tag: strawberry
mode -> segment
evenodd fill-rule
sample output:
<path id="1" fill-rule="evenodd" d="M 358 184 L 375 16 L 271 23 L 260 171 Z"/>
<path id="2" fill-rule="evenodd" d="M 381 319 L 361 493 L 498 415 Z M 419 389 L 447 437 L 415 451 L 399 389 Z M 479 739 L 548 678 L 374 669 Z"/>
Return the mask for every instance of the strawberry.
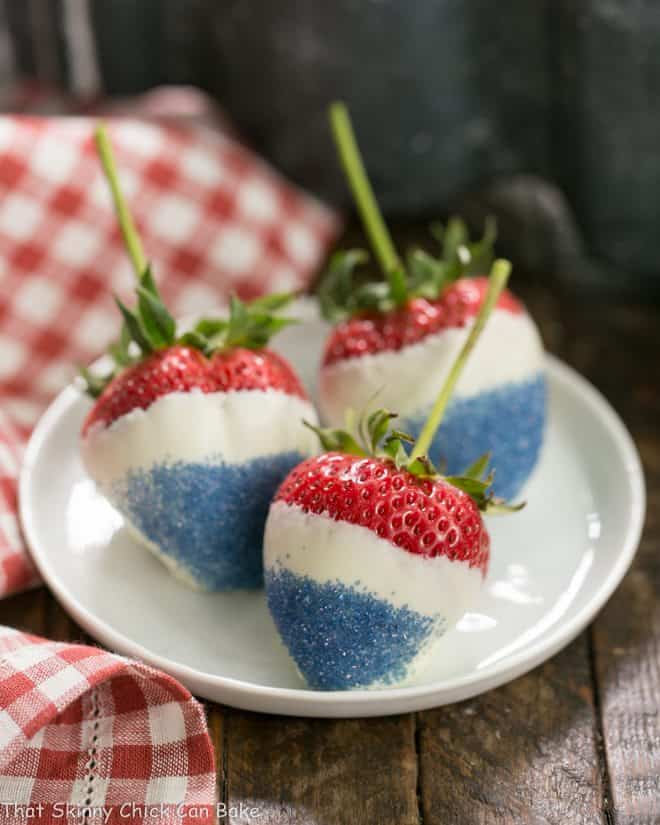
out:
<path id="1" fill-rule="evenodd" d="M 402 306 L 383 312 L 368 311 L 351 317 L 335 326 L 327 339 L 322 362 L 324 366 L 348 359 L 381 352 L 393 352 L 421 342 L 427 337 L 447 330 L 464 328 L 477 315 L 486 291 L 487 277 L 462 278 L 447 285 L 439 298 L 432 300 L 422 297 L 412 297 Z M 506 290 L 498 299 L 497 308 L 516 315 L 525 311 L 518 300 Z"/>
<path id="2" fill-rule="evenodd" d="M 389 461 L 369 456 L 364 457 L 337 452 L 329 452 L 317 457 L 312 457 L 296 467 L 286 478 L 274 499 L 299 508 L 303 513 L 324 514 L 333 520 L 361 526 L 407 552 L 426 558 L 444 556 L 450 560 L 465 562 L 470 567 L 477 567 L 485 577 L 488 568 L 490 541 L 475 499 L 442 477 L 421 478 Z"/>
<path id="3" fill-rule="evenodd" d="M 441 476 L 425 453 L 445 411 L 451 394 L 508 277 L 508 262 L 494 263 L 489 290 L 417 441 L 391 426 L 396 415 L 382 408 L 362 417 L 351 430 L 310 428 L 318 435 L 325 452 L 298 465 L 285 479 L 270 506 L 264 541 L 265 582 L 269 608 L 281 636 L 305 680 L 316 689 L 342 689 L 405 684 L 417 675 L 445 631 L 473 604 L 488 570 L 491 543 L 481 512 L 514 510 L 491 494 L 492 473 L 487 475 L 488 456 L 481 457 L 460 476 Z"/>
<path id="4" fill-rule="evenodd" d="M 319 384 L 321 413 L 328 423 L 339 426 L 346 407 L 357 409 L 376 403 L 399 410 L 404 428 L 416 434 L 441 383 L 483 300 L 488 280 L 484 275 L 493 260 L 494 221 L 488 220 L 483 238 L 471 243 L 463 221 L 453 217 L 445 227 L 437 223 L 431 228 L 442 249 L 437 258 L 418 247 L 409 252 L 404 263 L 399 257 L 376 205 L 344 107 L 335 105 L 330 112 L 337 145 L 366 228 L 386 280 L 356 280 L 355 269 L 369 258 L 362 249 L 336 253 L 318 290 L 323 317 L 335 324 L 325 345 Z M 516 495 L 531 473 L 541 452 L 546 411 L 546 392 L 542 343 L 534 324 L 521 302 L 506 289 L 498 300 L 497 313 L 455 393 L 453 403 L 430 449 L 433 461 L 444 463 L 454 473 L 481 453 L 490 452 L 498 468 L 495 492 L 506 498 Z"/>
<path id="5" fill-rule="evenodd" d="M 83 424 L 81 450 L 85 467 L 101 491 L 123 515 L 133 533 L 181 580 L 199 589 L 222 590 L 260 586 L 263 576 L 261 553 L 263 529 L 270 499 L 290 468 L 314 450 L 313 439 L 300 422 L 303 417 L 316 415 L 292 366 L 266 346 L 270 338 L 291 321 L 276 314 L 293 296 L 279 293 L 246 303 L 232 297 L 227 318 L 206 318 L 182 335 L 162 300 L 119 189 L 110 147 L 102 127 L 97 133 L 97 143 L 115 201 L 122 231 L 137 274 L 137 302 L 133 309 L 116 299 L 123 321 L 120 339 L 110 350 L 112 368 L 104 374 L 82 369 L 87 391 L 95 400 Z"/>

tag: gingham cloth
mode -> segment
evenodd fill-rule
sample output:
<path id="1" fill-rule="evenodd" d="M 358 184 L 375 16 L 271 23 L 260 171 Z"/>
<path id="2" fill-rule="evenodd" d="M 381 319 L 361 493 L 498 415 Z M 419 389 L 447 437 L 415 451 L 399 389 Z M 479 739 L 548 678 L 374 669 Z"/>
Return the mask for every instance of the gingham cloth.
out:
<path id="1" fill-rule="evenodd" d="M 119 318 L 112 299 L 113 290 L 131 301 L 134 275 L 124 249 L 92 140 L 93 118 L 47 118 L 0 116 L 0 596 L 27 586 L 36 580 L 23 545 L 17 521 L 16 485 L 23 442 L 46 404 L 75 374 L 75 365 L 92 361 L 118 332 Z M 108 129 L 117 157 L 121 181 L 165 297 L 176 315 L 206 312 L 222 303 L 232 291 L 245 299 L 272 290 L 295 289 L 307 286 L 338 227 L 335 214 L 288 183 L 238 142 L 214 129 L 187 122 L 150 123 L 123 118 L 111 121 Z"/>
<path id="2" fill-rule="evenodd" d="M 144 823 L 215 823 L 215 782 L 214 759 L 202 708 L 178 682 L 151 668 L 88 646 L 56 643 L 0 626 L 0 824 L 23 825 L 27 822 L 88 825 Z"/>
<path id="3" fill-rule="evenodd" d="M 29 821 L 49 823 L 214 823 L 215 782 L 212 749 L 201 708 L 183 687 L 160 672 L 91 647 L 51 642 L 0 626 L 0 824 L 12 825 Z M 117 334 L 120 319 L 112 301 L 112 291 L 132 300 L 133 272 L 122 246 L 109 195 L 92 143 L 93 119 L 0 116 L 0 597 L 38 582 L 23 543 L 17 516 L 17 483 L 22 451 L 35 421 L 51 398 L 75 375 L 76 365 L 93 360 Z M 247 298 L 270 290 L 295 289 L 308 285 L 339 225 L 334 214 L 294 187 L 228 135 L 202 125 L 195 105 L 184 119 L 145 122 L 128 118 L 112 119 L 108 129 L 117 156 L 121 180 L 166 300 L 178 316 L 207 311 L 223 303 L 231 291 Z M 161 115 L 163 96 L 149 95 L 146 108 Z"/>

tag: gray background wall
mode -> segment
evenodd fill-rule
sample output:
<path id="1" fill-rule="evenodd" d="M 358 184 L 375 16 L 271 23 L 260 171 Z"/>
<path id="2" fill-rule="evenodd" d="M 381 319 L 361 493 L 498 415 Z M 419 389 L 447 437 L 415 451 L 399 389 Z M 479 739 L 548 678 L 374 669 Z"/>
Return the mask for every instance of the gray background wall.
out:
<path id="1" fill-rule="evenodd" d="M 122 95 L 165 82 L 192 82 L 213 93 L 228 110 L 247 139 L 295 180 L 337 203 L 346 197 L 329 138 L 325 112 L 329 101 L 340 96 L 348 101 L 379 198 L 389 214 L 420 217 L 446 211 L 470 194 L 473 202 L 496 181 L 505 182 L 520 173 L 530 173 L 559 188 L 550 192 L 556 211 L 563 192 L 575 216 L 589 256 L 599 261 L 597 281 L 660 290 L 655 250 L 660 220 L 660 3 L 646 0 L 276 0 L 88 0 L 89 19 L 103 92 Z M 44 74 L 44 32 L 53 31 L 55 82 L 70 83 L 70 44 L 59 18 L 65 3 L 40 0 L 4 0 L 9 30 L 17 41 L 17 63 L 22 74 Z M 526 242 L 528 249 L 545 241 L 552 208 Z M 545 209 L 543 192 L 534 200 L 533 184 L 526 196 Z M 561 205 L 559 222 L 571 220 Z M 526 212 L 524 198 L 512 211 Z"/>

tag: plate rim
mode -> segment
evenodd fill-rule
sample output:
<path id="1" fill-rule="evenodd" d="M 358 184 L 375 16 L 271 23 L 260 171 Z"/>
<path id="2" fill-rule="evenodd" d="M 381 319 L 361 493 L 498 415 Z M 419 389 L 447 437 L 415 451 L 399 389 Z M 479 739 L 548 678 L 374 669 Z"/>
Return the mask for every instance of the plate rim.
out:
<path id="1" fill-rule="evenodd" d="M 570 621 L 559 621 L 551 632 L 481 671 L 426 684 L 378 690 L 328 691 L 270 686 L 206 672 L 175 661 L 144 647 L 113 627 L 79 602 L 60 579 L 48 560 L 48 553 L 41 552 L 29 502 L 32 473 L 37 457 L 53 426 L 67 408 L 79 400 L 79 390 L 72 384 L 63 389 L 44 412 L 33 431 L 24 454 L 19 483 L 19 512 L 22 529 L 33 560 L 45 583 L 69 615 L 87 632 L 112 651 L 138 659 L 177 678 L 191 690 L 207 698 L 252 711 L 316 717 L 348 717 L 392 714 L 432 707 L 467 699 L 517 678 L 551 657 L 575 638 L 601 610 L 620 583 L 631 564 L 640 541 L 646 512 L 646 495 L 644 473 L 637 448 L 624 423 L 604 395 L 576 370 L 551 354 L 546 354 L 546 367 L 550 376 L 578 395 L 585 407 L 603 423 L 624 464 L 626 482 L 630 490 L 632 503 L 621 549 L 614 563 L 593 595 Z"/>

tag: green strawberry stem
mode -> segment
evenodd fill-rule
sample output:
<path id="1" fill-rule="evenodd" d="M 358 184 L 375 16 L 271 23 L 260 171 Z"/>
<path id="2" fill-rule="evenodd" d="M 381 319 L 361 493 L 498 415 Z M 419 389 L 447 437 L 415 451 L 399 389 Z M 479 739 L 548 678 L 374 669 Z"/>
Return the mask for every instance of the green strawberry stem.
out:
<path id="1" fill-rule="evenodd" d="M 441 422 L 452 393 L 470 355 L 477 342 L 496 303 L 500 294 L 506 285 L 511 269 L 510 262 L 499 258 L 493 264 L 489 280 L 488 290 L 474 324 L 447 377 L 436 400 L 429 416 L 410 454 L 411 461 L 427 454 L 436 432 Z"/>
<path id="2" fill-rule="evenodd" d="M 138 278 L 142 276 L 147 264 L 143 251 L 141 242 L 128 207 L 120 188 L 114 156 L 105 126 L 102 122 L 95 130 L 95 138 L 97 149 L 112 195 L 116 213 L 125 245 Z"/>
<path id="3" fill-rule="evenodd" d="M 398 290 L 401 264 L 390 235 L 378 206 L 359 151 L 347 108 L 343 102 L 334 102 L 329 108 L 329 117 L 335 143 L 349 184 L 366 231 L 385 276 L 390 282 L 396 277 L 398 282 L 392 283 L 393 289 Z"/>

